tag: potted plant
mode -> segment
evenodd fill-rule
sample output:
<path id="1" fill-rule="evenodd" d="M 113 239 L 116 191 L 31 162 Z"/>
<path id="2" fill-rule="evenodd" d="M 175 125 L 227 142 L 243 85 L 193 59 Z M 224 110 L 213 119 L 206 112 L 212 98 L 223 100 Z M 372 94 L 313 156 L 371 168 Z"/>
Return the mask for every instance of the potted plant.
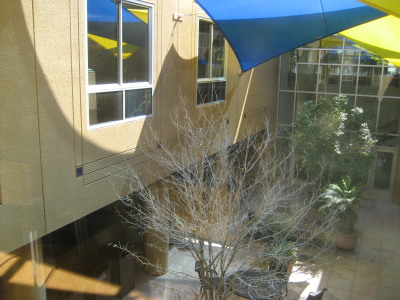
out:
<path id="1" fill-rule="evenodd" d="M 291 275 L 294 265 L 297 260 L 299 250 L 295 242 L 292 242 L 287 240 L 283 240 L 274 244 L 272 253 L 276 253 L 276 257 L 271 257 L 269 264 L 269 269 L 274 270 L 277 274 L 287 278 Z"/>
<path id="2" fill-rule="evenodd" d="M 342 177 L 340 184 L 329 184 L 325 190 L 321 197 L 322 203 L 323 203 L 320 208 L 322 211 L 330 210 L 334 210 L 337 212 L 339 219 L 339 226 L 337 232 L 337 238 L 336 243 L 339 248 L 345 250 L 353 250 L 357 244 L 358 234 L 354 227 L 357 220 L 357 213 L 360 203 L 361 198 L 359 190 L 356 186 L 352 186 L 350 177 L 346 175 L 347 176 Z"/>

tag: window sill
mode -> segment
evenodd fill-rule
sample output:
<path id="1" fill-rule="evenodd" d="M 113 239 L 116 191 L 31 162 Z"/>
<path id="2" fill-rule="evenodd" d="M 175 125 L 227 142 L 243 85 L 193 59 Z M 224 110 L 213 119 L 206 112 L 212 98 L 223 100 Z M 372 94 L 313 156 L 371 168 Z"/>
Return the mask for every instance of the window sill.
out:
<path id="1" fill-rule="evenodd" d="M 154 114 L 150 114 L 152 115 L 144 115 L 138 116 L 123 120 L 113 121 L 107 122 L 91 125 L 88 126 L 88 130 L 90 131 L 112 127 L 129 123 L 129 122 L 133 122 L 152 118 Z"/>

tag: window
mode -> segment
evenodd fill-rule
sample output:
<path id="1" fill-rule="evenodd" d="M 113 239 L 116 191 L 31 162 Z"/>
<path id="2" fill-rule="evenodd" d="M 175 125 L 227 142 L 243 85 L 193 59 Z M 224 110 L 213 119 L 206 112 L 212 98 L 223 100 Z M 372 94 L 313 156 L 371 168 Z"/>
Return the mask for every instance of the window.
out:
<path id="1" fill-rule="evenodd" d="M 153 91 L 152 80 L 152 6 L 136 1 L 87 0 L 88 40 L 88 66 L 89 122 L 90 126 L 112 122 L 115 123 L 136 117 L 152 114 L 152 95 Z"/>
<path id="2" fill-rule="evenodd" d="M 216 25 L 208 21 L 200 20 L 199 23 L 198 59 L 198 70 L 197 93 L 197 105 L 225 100 L 226 81 L 224 76 L 225 70 L 225 40 L 221 32 Z"/>

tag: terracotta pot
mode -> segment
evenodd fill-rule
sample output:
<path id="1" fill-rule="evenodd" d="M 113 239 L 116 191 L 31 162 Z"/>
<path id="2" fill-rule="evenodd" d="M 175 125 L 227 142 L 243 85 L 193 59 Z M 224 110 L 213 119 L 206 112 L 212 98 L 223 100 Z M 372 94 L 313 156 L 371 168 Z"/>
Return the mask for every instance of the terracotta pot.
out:
<path id="1" fill-rule="evenodd" d="M 336 243 L 337 247 L 343 250 L 350 251 L 354 250 L 356 246 L 357 243 L 358 235 L 359 234 L 355 233 L 350 234 L 344 233 L 338 230 L 336 236 Z"/>

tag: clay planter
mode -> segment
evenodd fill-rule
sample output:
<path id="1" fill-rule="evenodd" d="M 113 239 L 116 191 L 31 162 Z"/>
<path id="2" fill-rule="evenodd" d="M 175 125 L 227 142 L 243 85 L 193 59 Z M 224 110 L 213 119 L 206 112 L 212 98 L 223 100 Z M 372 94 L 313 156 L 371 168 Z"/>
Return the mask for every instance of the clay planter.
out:
<path id="1" fill-rule="evenodd" d="M 359 233 L 354 233 L 350 234 L 344 233 L 338 230 L 336 234 L 336 243 L 337 247 L 343 250 L 350 251 L 354 250 L 357 244 L 358 234 Z"/>

